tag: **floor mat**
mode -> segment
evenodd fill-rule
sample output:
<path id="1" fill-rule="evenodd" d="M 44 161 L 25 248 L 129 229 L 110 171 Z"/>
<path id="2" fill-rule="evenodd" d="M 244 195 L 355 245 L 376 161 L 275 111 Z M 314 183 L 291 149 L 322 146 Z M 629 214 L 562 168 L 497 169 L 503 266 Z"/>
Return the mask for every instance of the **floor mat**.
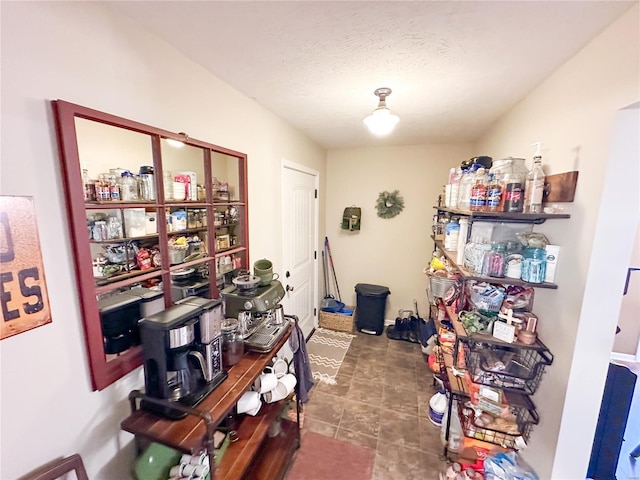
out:
<path id="1" fill-rule="evenodd" d="M 335 377 L 350 345 L 354 335 L 346 333 L 320 328 L 316 328 L 313 334 L 307 343 L 307 350 L 314 380 L 333 385 L 336 383 Z"/>
<path id="2" fill-rule="evenodd" d="M 296 453 L 291 467 L 284 480 L 371 480 L 375 456 L 375 451 L 369 448 L 355 445 L 310 431 L 305 431 L 302 436 L 301 447 Z"/>

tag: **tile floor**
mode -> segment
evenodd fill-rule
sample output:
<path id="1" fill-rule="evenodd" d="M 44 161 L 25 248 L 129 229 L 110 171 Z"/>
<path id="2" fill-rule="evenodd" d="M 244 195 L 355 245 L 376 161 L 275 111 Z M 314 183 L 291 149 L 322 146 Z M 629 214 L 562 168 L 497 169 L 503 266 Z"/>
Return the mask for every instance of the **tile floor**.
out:
<path id="1" fill-rule="evenodd" d="M 419 345 L 403 341 L 389 340 L 384 333 L 380 336 L 357 333 L 351 344 L 336 378 L 337 385 L 316 384 L 312 390 L 310 400 L 305 407 L 304 428 L 329 436 L 374 449 L 376 453 L 372 480 L 407 480 L 416 479 L 427 480 L 438 479 L 445 466 L 441 456 L 443 452 L 439 436 L 439 429 L 428 420 L 429 399 L 435 393 L 432 374 L 424 360 Z"/>

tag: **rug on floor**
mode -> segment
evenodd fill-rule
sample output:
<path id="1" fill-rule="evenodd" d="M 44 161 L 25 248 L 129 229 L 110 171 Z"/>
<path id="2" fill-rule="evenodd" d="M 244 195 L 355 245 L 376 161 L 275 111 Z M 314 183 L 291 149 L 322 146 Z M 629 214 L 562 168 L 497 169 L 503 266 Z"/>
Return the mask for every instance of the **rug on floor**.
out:
<path id="1" fill-rule="evenodd" d="M 336 385 L 335 379 L 342 362 L 354 336 L 351 334 L 320 328 L 316 328 L 313 334 L 307 343 L 307 352 L 310 360 L 313 379 L 327 384 Z"/>
<path id="2" fill-rule="evenodd" d="M 300 449 L 296 453 L 291 467 L 284 480 L 370 480 L 372 476 L 375 456 L 375 451 L 369 448 L 348 443 L 344 441 L 329 437 L 310 431 L 305 431 L 302 436 Z"/>

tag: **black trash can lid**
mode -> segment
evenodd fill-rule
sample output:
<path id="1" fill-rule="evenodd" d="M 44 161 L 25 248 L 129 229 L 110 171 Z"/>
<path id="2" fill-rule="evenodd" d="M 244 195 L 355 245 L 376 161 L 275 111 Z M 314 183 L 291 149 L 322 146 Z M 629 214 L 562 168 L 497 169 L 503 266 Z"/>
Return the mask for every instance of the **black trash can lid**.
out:
<path id="1" fill-rule="evenodd" d="M 390 294 L 390 290 L 386 286 L 382 286 L 369 284 L 360 284 L 360 283 L 355 286 L 356 293 L 366 296 L 372 296 L 379 297 L 386 296 Z"/>

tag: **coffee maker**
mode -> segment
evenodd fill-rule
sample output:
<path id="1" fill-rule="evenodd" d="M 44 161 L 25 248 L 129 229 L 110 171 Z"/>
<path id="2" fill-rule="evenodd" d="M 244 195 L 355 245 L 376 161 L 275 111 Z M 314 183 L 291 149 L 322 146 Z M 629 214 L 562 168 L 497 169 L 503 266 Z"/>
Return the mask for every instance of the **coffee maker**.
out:
<path id="1" fill-rule="evenodd" d="M 269 352 L 289 327 L 289 320 L 282 315 L 280 302 L 284 297 L 285 291 L 281 283 L 277 280 L 273 280 L 267 286 L 259 286 L 254 293 L 242 292 L 233 286 L 223 289 L 221 293 L 225 303 L 225 316 L 239 319 L 241 323 L 245 349 L 256 351 L 262 353 Z"/>
<path id="2" fill-rule="evenodd" d="M 147 396 L 190 407 L 194 407 L 223 381 L 227 378 L 227 373 L 222 370 L 220 343 L 220 335 L 215 336 L 216 302 L 209 300 L 206 305 L 195 300 L 190 300 L 144 318 L 139 323 L 144 356 L 145 386 Z M 173 408 L 142 400 L 141 404 L 143 408 L 171 419 L 185 418 L 185 413 Z"/>

